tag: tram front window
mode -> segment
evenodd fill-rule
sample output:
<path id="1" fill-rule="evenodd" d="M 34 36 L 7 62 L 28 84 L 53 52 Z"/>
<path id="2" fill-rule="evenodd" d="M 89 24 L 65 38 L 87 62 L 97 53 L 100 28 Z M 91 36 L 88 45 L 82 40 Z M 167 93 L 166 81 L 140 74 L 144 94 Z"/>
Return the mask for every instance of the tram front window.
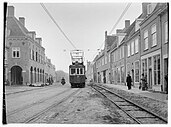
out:
<path id="1" fill-rule="evenodd" d="M 71 69 L 71 74 L 74 75 L 75 73 L 75 68 L 73 69 Z"/>

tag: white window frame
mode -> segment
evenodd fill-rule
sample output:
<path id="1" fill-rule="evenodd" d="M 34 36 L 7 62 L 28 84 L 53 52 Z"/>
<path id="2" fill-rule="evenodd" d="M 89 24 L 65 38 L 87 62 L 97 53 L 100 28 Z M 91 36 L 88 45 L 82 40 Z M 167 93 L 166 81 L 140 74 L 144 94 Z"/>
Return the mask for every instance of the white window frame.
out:
<path id="1" fill-rule="evenodd" d="M 108 62 L 110 63 L 111 60 L 110 53 L 108 53 Z"/>
<path id="2" fill-rule="evenodd" d="M 134 55 L 134 41 L 132 41 L 131 44 L 131 55 Z"/>
<path id="3" fill-rule="evenodd" d="M 12 58 L 16 58 L 20 58 L 20 47 L 12 47 Z M 15 57 L 13 56 L 13 52 L 15 52 L 16 56 Z M 17 52 L 19 52 L 19 56 L 17 57 Z"/>
<path id="4" fill-rule="evenodd" d="M 157 28 L 156 24 L 153 24 L 151 27 L 151 37 L 152 43 L 152 47 L 157 45 Z"/>
<path id="5" fill-rule="evenodd" d="M 164 43 L 168 43 L 168 22 L 167 20 L 164 24 Z"/>
<path id="6" fill-rule="evenodd" d="M 147 50 L 148 48 L 148 30 L 145 30 L 144 33 L 144 50 Z M 146 40 L 147 40 L 147 41 L 146 42 Z"/>
<path id="7" fill-rule="evenodd" d="M 138 44 L 139 41 L 137 37 L 135 40 L 135 53 L 138 53 L 139 51 L 139 42 Z"/>
<path id="8" fill-rule="evenodd" d="M 122 58 L 124 58 L 124 46 L 121 48 L 123 48 L 122 51 Z"/>
<path id="9" fill-rule="evenodd" d="M 130 56 L 130 44 L 127 45 L 128 57 Z"/>

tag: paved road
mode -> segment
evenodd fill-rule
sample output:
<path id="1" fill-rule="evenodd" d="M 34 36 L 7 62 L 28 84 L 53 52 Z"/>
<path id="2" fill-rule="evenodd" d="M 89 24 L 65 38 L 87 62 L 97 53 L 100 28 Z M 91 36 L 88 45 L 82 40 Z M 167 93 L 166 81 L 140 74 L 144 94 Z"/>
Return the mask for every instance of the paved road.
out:
<path id="1" fill-rule="evenodd" d="M 7 123 L 19 123 L 30 117 L 35 113 L 39 112 L 44 109 L 51 105 L 56 101 L 63 97 L 65 95 L 61 96 L 65 91 L 71 90 L 70 86 L 68 85 L 63 86 L 59 85 L 51 85 L 53 86 L 45 87 L 44 87 L 40 89 L 34 89 L 22 92 L 14 92 L 14 94 L 7 94 L 6 96 L 6 100 L 7 118 Z M 18 89 L 20 91 L 24 91 L 19 89 Z M 69 94 L 69 92 L 66 93 Z"/>

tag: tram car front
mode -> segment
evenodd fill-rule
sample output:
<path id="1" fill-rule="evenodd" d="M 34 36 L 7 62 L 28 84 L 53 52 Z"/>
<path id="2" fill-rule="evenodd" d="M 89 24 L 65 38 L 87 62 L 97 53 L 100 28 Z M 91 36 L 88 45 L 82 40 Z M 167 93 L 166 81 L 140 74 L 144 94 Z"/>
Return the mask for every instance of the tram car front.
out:
<path id="1" fill-rule="evenodd" d="M 84 88 L 85 86 L 85 66 L 84 65 L 76 64 L 74 65 L 70 65 L 69 68 L 70 72 L 68 73 L 70 74 L 69 77 L 70 82 L 71 86 L 71 88 Z"/>

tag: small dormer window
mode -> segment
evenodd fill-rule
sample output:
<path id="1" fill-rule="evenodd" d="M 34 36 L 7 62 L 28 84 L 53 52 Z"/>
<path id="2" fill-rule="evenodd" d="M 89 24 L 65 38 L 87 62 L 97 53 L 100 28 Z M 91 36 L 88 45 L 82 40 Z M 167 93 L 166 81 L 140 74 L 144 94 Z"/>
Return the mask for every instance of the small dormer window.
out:
<path id="1" fill-rule="evenodd" d="M 147 14 L 151 14 L 154 10 L 157 4 L 158 3 L 151 3 L 147 5 Z"/>
<path id="2" fill-rule="evenodd" d="M 151 4 L 148 4 L 147 7 L 147 14 L 151 14 L 152 10 L 152 8 Z"/>

